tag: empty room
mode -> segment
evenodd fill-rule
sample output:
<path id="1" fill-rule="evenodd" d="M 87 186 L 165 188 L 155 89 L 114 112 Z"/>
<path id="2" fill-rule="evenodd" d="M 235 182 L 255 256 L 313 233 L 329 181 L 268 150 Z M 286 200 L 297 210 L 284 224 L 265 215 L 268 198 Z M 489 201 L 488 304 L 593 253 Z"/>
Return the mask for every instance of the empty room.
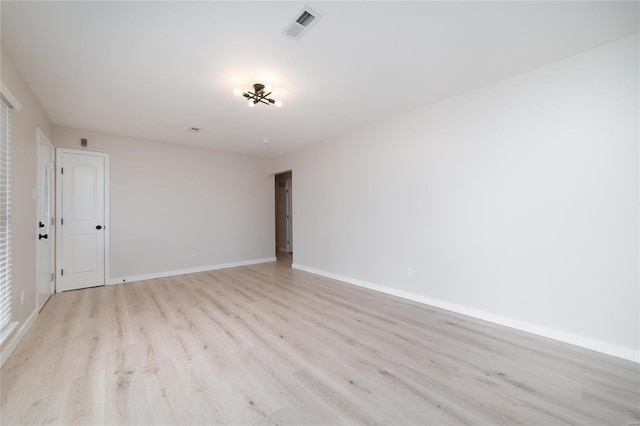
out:
<path id="1" fill-rule="evenodd" d="M 640 1 L 120 1 L 1 1 L 0 72 L 2 107 L 0 137 L 0 425 L 182 425 L 301 425 L 374 424 L 397 425 L 640 425 Z"/>

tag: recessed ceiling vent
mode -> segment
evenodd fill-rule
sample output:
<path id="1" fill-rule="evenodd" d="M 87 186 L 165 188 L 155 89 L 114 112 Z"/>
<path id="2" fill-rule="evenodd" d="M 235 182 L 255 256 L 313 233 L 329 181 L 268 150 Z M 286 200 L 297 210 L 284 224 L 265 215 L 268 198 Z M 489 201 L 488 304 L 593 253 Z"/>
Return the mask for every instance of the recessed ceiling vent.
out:
<path id="1" fill-rule="evenodd" d="M 307 6 L 305 5 L 295 17 L 290 22 L 284 29 L 282 32 L 283 35 L 293 40 L 299 40 L 305 34 L 323 17 Z"/>

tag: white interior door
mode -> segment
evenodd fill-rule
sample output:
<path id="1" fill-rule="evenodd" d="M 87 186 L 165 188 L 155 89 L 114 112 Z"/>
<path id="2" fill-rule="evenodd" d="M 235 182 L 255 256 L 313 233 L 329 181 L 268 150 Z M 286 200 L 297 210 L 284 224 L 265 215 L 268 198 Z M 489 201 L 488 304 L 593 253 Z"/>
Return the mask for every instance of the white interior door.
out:
<path id="1" fill-rule="evenodd" d="M 58 158 L 60 191 L 59 234 L 60 243 L 59 248 L 58 287 L 61 291 L 105 285 L 106 221 L 105 207 L 106 203 L 106 154 L 66 150 L 60 150 Z"/>
<path id="2" fill-rule="evenodd" d="M 54 177 L 55 163 L 54 146 L 38 128 L 37 137 L 38 169 L 37 176 L 37 192 L 36 196 L 37 212 L 37 263 L 37 310 L 41 310 L 48 299 L 54 292 L 54 252 L 55 230 L 53 214 L 54 210 Z"/>

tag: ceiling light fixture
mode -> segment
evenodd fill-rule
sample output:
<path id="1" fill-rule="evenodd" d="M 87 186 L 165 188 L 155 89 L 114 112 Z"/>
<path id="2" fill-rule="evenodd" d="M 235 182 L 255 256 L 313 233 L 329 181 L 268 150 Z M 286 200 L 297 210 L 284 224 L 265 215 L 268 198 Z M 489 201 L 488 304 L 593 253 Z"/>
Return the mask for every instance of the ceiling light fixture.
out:
<path id="1" fill-rule="evenodd" d="M 248 106 L 253 108 L 256 104 L 261 103 L 268 105 L 273 104 L 279 107 L 283 106 L 282 105 L 282 101 L 273 99 L 269 97 L 271 94 L 271 86 L 259 83 L 255 83 L 253 86 L 254 90 L 253 92 L 249 91 L 243 91 L 240 89 L 234 89 L 233 93 L 238 96 L 243 96 L 248 99 Z"/>

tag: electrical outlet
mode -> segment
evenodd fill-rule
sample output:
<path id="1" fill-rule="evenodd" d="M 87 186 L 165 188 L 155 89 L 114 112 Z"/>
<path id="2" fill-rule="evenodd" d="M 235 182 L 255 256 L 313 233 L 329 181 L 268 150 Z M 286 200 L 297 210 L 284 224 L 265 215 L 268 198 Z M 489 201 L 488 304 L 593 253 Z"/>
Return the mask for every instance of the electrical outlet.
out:
<path id="1" fill-rule="evenodd" d="M 412 267 L 408 267 L 407 272 L 407 276 L 409 277 L 413 277 L 414 275 L 414 268 Z"/>
<path id="2" fill-rule="evenodd" d="M 21 305 L 23 305 L 24 304 L 25 294 L 24 290 L 22 290 L 20 294 Z"/>
<path id="3" fill-rule="evenodd" d="M 191 252 L 191 256 L 194 257 L 198 256 L 197 255 L 197 253 L 195 249 L 194 248 Z"/>

